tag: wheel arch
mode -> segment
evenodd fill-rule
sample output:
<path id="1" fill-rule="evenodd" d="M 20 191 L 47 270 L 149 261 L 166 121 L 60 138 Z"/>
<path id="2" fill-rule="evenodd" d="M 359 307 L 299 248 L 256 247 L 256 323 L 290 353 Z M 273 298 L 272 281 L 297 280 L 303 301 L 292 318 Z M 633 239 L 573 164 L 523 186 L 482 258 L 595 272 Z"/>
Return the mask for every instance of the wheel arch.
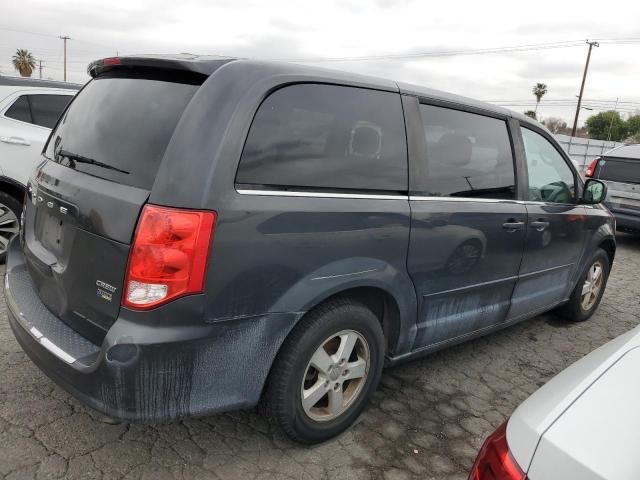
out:
<path id="1" fill-rule="evenodd" d="M 380 319 L 387 342 L 387 356 L 395 356 L 406 352 L 412 346 L 416 331 L 417 300 L 414 286 L 406 271 L 377 260 L 360 258 L 351 260 L 348 271 L 342 261 L 332 265 L 330 269 L 326 266 L 301 279 L 273 304 L 270 311 L 275 312 L 296 312 L 300 314 L 298 321 L 292 326 L 292 330 L 301 319 L 311 311 L 326 302 L 339 297 L 349 297 L 369 307 Z M 327 275 L 329 271 L 335 272 L 340 270 L 355 272 L 349 274 Z"/>
<path id="2" fill-rule="evenodd" d="M 357 286 L 344 289 L 334 293 L 320 300 L 304 314 L 306 315 L 317 308 L 336 299 L 346 299 L 363 304 L 372 311 L 379 321 L 382 327 L 384 333 L 386 344 L 386 354 L 393 354 L 397 346 L 401 329 L 401 319 L 400 308 L 397 300 L 392 293 L 378 286 Z"/>
<path id="3" fill-rule="evenodd" d="M 616 249 L 616 245 L 615 241 L 613 237 L 608 237 L 603 239 L 598 243 L 598 247 L 603 249 L 606 252 L 609 259 L 609 263 L 610 269 L 613 263 L 615 257 Z"/>
<path id="4" fill-rule="evenodd" d="M 289 337 L 305 316 L 329 302 L 338 299 L 351 299 L 367 306 L 379 319 L 385 336 L 386 348 L 385 357 L 391 357 L 402 342 L 403 322 L 408 320 L 402 315 L 401 308 L 397 298 L 390 290 L 372 282 L 368 284 L 354 285 L 343 285 L 343 288 L 337 288 L 315 298 L 310 302 L 308 308 L 299 315 L 279 344 L 273 358 L 266 377 L 265 377 L 260 390 L 260 399 L 263 396 L 276 361 Z"/>
<path id="5" fill-rule="evenodd" d="M 10 195 L 22 204 L 24 201 L 24 196 L 26 191 L 26 187 L 19 182 L 9 177 L 4 176 L 0 175 L 0 190 Z"/>
<path id="6" fill-rule="evenodd" d="M 615 233 L 613 226 L 607 222 L 602 224 L 594 230 L 581 256 L 579 265 L 576 269 L 570 285 L 571 287 L 566 295 L 570 295 L 573 290 L 576 286 L 584 270 L 586 264 L 597 249 L 600 248 L 606 252 L 609 260 L 609 267 L 611 270 L 616 250 Z"/>

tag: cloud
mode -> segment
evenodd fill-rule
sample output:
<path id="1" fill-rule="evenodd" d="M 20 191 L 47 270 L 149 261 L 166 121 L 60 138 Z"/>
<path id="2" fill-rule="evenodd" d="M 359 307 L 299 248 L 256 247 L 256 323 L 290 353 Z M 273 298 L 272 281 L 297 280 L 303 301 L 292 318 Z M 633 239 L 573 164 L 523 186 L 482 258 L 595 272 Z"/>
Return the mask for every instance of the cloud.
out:
<path id="1" fill-rule="evenodd" d="M 4 0 L 3 18 L 11 19 L 11 24 L 0 25 L 0 71 L 13 73 L 9 58 L 16 48 L 30 48 L 44 63 L 45 76 L 61 79 L 62 73 L 62 43 L 56 35 L 70 34 L 68 65 L 71 79 L 84 82 L 86 65 L 94 59 L 115 54 L 193 52 L 256 58 L 309 59 L 397 54 L 407 55 L 428 51 L 443 51 L 541 43 L 600 37 L 613 38 L 638 35 L 637 26 L 640 22 L 640 6 L 637 2 L 626 5 L 624 15 L 595 16 L 594 12 L 601 11 L 601 2 L 583 0 L 579 3 L 539 0 L 534 7 L 506 8 L 504 2 L 422 2 L 415 0 L 325 0 L 318 2 L 239 0 L 111 0 Z M 548 98 L 572 98 L 577 92 L 586 54 L 586 45 L 572 48 L 501 54 L 363 61 L 317 62 L 320 66 L 379 76 L 445 90 L 481 99 L 530 99 L 532 83 L 543 80 L 549 87 Z M 593 55 L 585 94 L 593 98 L 620 98 L 639 101 L 637 84 L 640 77 L 640 65 L 637 61 L 640 45 L 603 45 Z M 559 111 L 541 105 L 541 112 L 557 116 Z M 1 27 L 33 33 L 8 32 Z"/>

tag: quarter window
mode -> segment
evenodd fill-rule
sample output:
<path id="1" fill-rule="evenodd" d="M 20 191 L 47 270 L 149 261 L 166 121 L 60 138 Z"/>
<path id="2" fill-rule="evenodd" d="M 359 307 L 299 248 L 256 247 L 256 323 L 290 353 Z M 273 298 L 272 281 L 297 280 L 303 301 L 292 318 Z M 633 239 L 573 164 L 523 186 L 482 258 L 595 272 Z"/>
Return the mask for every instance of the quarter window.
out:
<path id="1" fill-rule="evenodd" d="M 29 100 L 31 105 L 31 109 L 33 117 L 33 123 L 36 125 L 48 128 L 52 128 L 72 97 L 67 95 L 30 95 Z"/>
<path id="2" fill-rule="evenodd" d="M 53 128 L 57 120 L 73 96 L 67 95 L 56 95 L 34 94 L 32 95 L 23 95 L 18 98 L 5 113 L 6 117 L 48 128 Z"/>
<path id="3" fill-rule="evenodd" d="M 425 161 L 426 183 L 426 194 L 432 196 L 488 198 L 493 199 L 514 199 L 516 195 L 514 161 L 507 126 L 505 121 L 481 115 L 445 108 L 421 104 L 420 109 L 426 137 L 427 149 L 427 157 Z"/>
<path id="4" fill-rule="evenodd" d="M 543 136 L 529 129 L 521 128 L 528 171 L 529 187 L 529 200 L 556 203 L 575 203 L 575 180 L 573 172 L 555 147 Z"/>
<path id="5" fill-rule="evenodd" d="M 400 96 L 393 93 L 339 86 L 312 84 L 297 84 L 277 90 L 263 102 L 255 116 L 245 144 L 236 178 L 237 184 L 287 189 L 379 191 L 407 192 L 408 186 L 406 138 Z"/>
<path id="6" fill-rule="evenodd" d="M 32 123 L 31 113 L 29 103 L 26 95 L 22 95 L 9 107 L 5 113 L 5 117 L 29 123 Z"/>

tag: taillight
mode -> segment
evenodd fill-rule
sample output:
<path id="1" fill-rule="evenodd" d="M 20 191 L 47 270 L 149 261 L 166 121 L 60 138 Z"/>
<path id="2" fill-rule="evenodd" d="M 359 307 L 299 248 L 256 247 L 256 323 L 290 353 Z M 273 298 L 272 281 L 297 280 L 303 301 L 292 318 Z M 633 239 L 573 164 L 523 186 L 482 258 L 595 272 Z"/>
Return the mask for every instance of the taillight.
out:
<path id="1" fill-rule="evenodd" d="M 469 480 L 526 480 L 526 476 L 514 459 L 509 449 L 506 438 L 506 434 L 507 422 L 505 422 L 490 436 L 485 441 L 480 451 L 469 476 Z"/>
<path id="2" fill-rule="evenodd" d="M 124 306 L 135 309 L 149 309 L 184 295 L 201 293 L 203 291 L 210 246 L 214 233 L 217 216 L 216 212 L 176 209 L 146 204 L 141 214 L 131 248 L 125 282 L 125 291 L 122 302 Z"/>
<path id="3" fill-rule="evenodd" d="M 596 159 L 592 161 L 588 167 L 585 172 L 585 177 L 592 177 L 595 173 L 600 158 L 596 158 Z"/>

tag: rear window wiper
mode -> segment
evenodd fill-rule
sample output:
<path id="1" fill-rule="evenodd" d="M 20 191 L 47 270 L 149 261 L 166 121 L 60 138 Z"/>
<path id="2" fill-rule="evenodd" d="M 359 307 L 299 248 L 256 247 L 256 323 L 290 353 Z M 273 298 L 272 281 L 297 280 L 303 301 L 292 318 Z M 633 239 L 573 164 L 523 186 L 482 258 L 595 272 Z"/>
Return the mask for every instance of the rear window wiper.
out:
<path id="1" fill-rule="evenodd" d="M 60 150 L 56 153 L 56 157 L 63 157 L 68 158 L 71 162 L 78 163 L 83 163 L 93 165 L 107 169 L 117 171 L 124 174 L 129 174 L 130 172 L 124 170 L 102 162 L 65 150 Z"/>

